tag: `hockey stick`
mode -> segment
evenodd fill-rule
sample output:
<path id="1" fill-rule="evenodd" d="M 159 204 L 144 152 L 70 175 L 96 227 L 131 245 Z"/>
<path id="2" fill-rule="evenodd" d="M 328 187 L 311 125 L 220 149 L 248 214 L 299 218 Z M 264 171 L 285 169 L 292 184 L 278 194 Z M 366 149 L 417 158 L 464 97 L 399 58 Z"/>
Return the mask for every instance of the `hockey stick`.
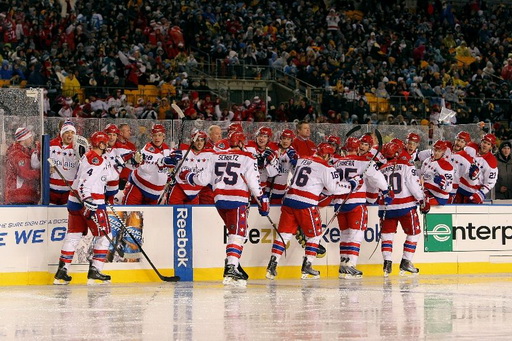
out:
<path id="1" fill-rule="evenodd" d="M 77 198 L 82 205 L 84 205 L 84 203 L 77 192 L 73 189 L 69 183 L 65 178 L 58 168 L 54 160 L 50 158 L 46 159 L 52 168 L 53 167 L 59 176 L 65 183 Z M 99 235 L 102 232 L 111 245 L 115 245 L 111 237 L 104 231 L 105 230 L 100 228 L 96 215 L 97 214 L 92 214 L 91 218 L 97 226 Z M 117 251 L 120 257 L 124 257 L 124 251 L 118 248 L 114 250 Z"/>
<path id="2" fill-rule="evenodd" d="M 112 212 L 120 222 L 122 226 L 120 233 L 121 234 L 127 233 L 132 239 L 146 259 L 157 275 L 162 281 L 167 282 L 175 282 L 180 281 L 180 276 L 164 276 L 160 273 L 142 247 L 140 243 L 136 239 L 134 235 L 130 232 L 113 207 L 108 201 L 107 205 Z"/>
<path id="3" fill-rule="evenodd" d="M 356 132 L 360 130 L 362 126 L 358 125 L 356 126 L 355 126 L 351 129 L 345 134 L 345 139 L 346 139 Z"/>
<path id="4" fill-rule="evenodd" d="M 285 250 L 284 252 L 286 258 L 286 243 L 284 239 L 278 230 L 277 226 L 270 217 L 268 214 L 266 217 L 274 229 L 285 246 Z M 259 209 L 260 208 L 261 210 L 261 203 L 257 197 L 251 192 L 247 181 L 243 175 L 241 173 L 240 175 L 241 177 L 248 188 L 248 189 L 256 203 Z"/>
<path id="5" fill-rule="evenodd" d="M 170 187 L 174 186 L 176 183 L 175 177 L 178 173 L 190 152 L 193 146 L 193 145 L 197 140 L 199 136 L 200 135 L 196 134 L 190 144 L 187 150 L 179 164 L 173 169 L 171 174 L 170 175 L 171 180 L 166 183 L 164 190 L 159 198 L 157 202 L 158 205 L 162 205 L 162 199 L 165 197 L 164 203 L 168 202 L 168 196 L 170 193 Z M 179 144 L 178 147 L 179 149 Z"/>
<path id="6" fill-rule="evenodd" d="M 363 177 L 372 165 L 378 154 L 382 148 L 383 142 L 381 133 L 376 129 L 375 132 L 378 142 L 378 147 L 377 151 L 369 161 L 368 164 L 364 170 L 359 176 Z M 335 211 L 334 214 L 326 225 L 326 229 L 336 218 L 350 196 L 353 192 L 353 190 L 351 190 L 346 196 L 342 202 Z"/>

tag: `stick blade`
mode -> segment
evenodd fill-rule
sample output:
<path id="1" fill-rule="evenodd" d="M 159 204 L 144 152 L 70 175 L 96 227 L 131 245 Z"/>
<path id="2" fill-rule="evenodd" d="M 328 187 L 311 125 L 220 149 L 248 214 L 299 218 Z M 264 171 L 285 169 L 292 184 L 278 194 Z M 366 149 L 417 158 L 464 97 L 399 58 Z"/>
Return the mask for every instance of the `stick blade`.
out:
<path id="1" fill-rule="evenodd" d="M 171 106 L 176 112 L 179 118 L 181 119 L 185 118 L 185 116 L 182 110 L 176 103 L 172 103 Z"/>
<path id="2" fill-rule="evenodd" d="M 177 282 L 181 280 L 180 276 L 160 276 L 160 279 L 165 282 Z"/>

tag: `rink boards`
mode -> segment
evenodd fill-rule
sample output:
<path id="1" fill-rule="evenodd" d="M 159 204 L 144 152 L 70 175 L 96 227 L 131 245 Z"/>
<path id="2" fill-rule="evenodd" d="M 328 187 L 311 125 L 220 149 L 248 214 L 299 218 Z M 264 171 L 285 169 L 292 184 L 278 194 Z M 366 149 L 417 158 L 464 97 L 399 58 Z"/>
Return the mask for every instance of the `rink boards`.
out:
<path id="1" fill-rule="evenodd" d="M 512 272 L 512 224 L 511 205 L 462 205 L 432 209 L 426 219 L 420 214 L 420 224 L 427 226 L 418 244 L 414 261 L 423 274 L 459 274 Z M 224 263 L 226 236 L 222 221 L 214 207 L 196 206 L 164 206 L 150 207 L 116 206 L 116 210 L 122 221 L 141 242 L 144 250 L 161 273 L 166 276 L 175 274 L 188 281 L 221 280 Z M 0 207 L 0 285 L 50 284 L 53 279 L 67 225 L 67 211 L 65 207 L 32 206 L 28 207 Z M 270 255 L 272 243 L 275 233 L 268 219 L 258 215 L 257 210 L 253 208 L 249 217 L 249 228 L 241 262 L 245 269 L 254 280 L 263 278 Z M 128 237 L 124 247 L 126 254 L 125 258 L 115 257 L 113 263 L 106 264 L 103 272 L 111 274 L 114 282 L 151 282 L 160 280 Z M 367 276 L 382 276 L 382 257 L 380 251 L 377 207 L 371 206 L 369 210 L 369 222 L 362 245 L 358 268 Z M 337 277 L 339 261 L 339 245 L 340 233 L 335 220 L 326 230 L 322 243 L 327 249 L 326 257 L 316 260 L 314 266 L 321 271 L 321 277 Z M 294 239 L 278 266 L 278 278 L 299 278 L 304 251 Z M 70 270 L 74 284 L 85 284 L 91 235 L 81 242 Z M 394 274 L 397 274 L 405 236 L 399 228 L 394 245 Z M 271 220 L 278 224 L 280 213 L 280 206 L 273 206 L 270 214 Z M 325 224 L 333 215 L 332 207 L 322 208 L 322 218 Z"/>

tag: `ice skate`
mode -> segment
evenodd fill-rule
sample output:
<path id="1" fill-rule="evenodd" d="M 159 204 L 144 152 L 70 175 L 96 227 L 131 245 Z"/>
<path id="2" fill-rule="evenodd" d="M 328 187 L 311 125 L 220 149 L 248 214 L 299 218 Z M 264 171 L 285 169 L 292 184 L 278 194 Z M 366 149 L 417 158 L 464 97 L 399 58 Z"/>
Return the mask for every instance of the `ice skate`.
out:
<path id="1" fill-rule="evenodd" d="M 266 278 L 272 280 L 277 276 L 277 269 L 276 271 L 277 265 L 276 256 L 272 255 L 270 259 L 269 263 L 267 267 Z"/>
<path id="2" fill-rule="evenodd" d="M 363 272 L 355 268 L 355 265 L 347 259 L 346 258 L 345 262 L 340 264 L 339 274 L 339 278 L 342 279 L 357 279 L 362 278 Z"/>
<path id="3" fill-rule="evenodd" d="M 110 283 L 111 277 L 110 275 L 102 274 L 96 267 L 92 266 L 90 266 L 87 278 L 88 278 L 87 284 L 89 285 L 106 284 Z"/>
<path id="4" fill-rule="evenodd" d="M 384 277 L 388 277 L 391 274 L 392 270 L 392 261 L 386 260 L 385 259 L 383 267 Z"/>
<path id="5" fill-rule="evenodd" d="M 400 274 L 401 276 L 405 276 L 411 274 L 417 274 L 419 273 L 419 269 L 415 267 L 411 261 L 404 259 L 402 259 L 400 265 Z"/>
<path id="6" fill-rule="evenodd" d="M 225 264 L 223 284 L 226 285 L 234 286 L 239 287 L 246 287 L 247 283 L 247 281 L 241 273 L 236 269 L 234 264 Z"/>
<path id="7" fill-rule="evenodd" d="M 64 266 L 64 262 L 59 260 L 59 264 L 58 269 L 54 277 L 54 281 L 53 284 L 56 285 L 68 285 L 69 283 L 72 279 L 72 277 L 67 274 L 67 270 Z"/>
<path id="8" fill-rule="evenodd" d="M 237 267 L 237 269 L 238 273 L 242 276 L 244 280 L 248 280 L 249 278 L 249 276 L 242 267 L 240 263 L 239 263 Z M 226 267 L 228 260 L 229 259 L 225 258 L 225 267 L 223 277 L 226 277 Z"/>
<path id="9" fill-rule="evenodd" d="M 301 270 L 302 276 L 301 274 L 301 279 L 318 279 L 320 276 L 320 271 L 312 269 L 312 264 L 307 259 L 307 257 L 304 257 L 304 258 Z"/>

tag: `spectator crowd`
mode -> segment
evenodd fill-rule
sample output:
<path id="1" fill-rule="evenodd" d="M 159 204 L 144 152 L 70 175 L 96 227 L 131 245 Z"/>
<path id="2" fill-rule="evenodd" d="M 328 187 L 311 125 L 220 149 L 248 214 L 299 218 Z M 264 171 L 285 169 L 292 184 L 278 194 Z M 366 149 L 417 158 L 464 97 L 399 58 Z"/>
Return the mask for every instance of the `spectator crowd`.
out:
<path id="1" fill-rule="evenodd" d="M 422 119 L 437 120 L 441 108 L 453 109 L 458 115 L 450 123 L 493 122 L 499 137 L 509 138 L 512 59 L 509 34 L 511 27 L 510 5 L 480 0 L 460 2 L 419 0 L 415 8 L 408 8 L 405 1 L 298 1 L 294 2 L 258 1 L 245 2 L 221 1 L 100 1 L 61 0 L 56 2 L 0 1 L 0 29 L 2 33 L 0 78 L 11 85 L 41 86 L 48 89 L 45 111 L 48 115 L 161 119 L 177 118 L 177 114 L 169 105 L 176 100 L 189 119 L 276 121 L 302 120 L 337 123 L 412 124 Z M 225 67 L 241 64 L 265 66 L 301 80 L 323 90 L 321 105 L 315 106 L 306 98 L 295 98 L 286 103 L 268 103 L 264 99 L 254 98 L 228 107 L 212 94 L 205 79 L 194 77 L 191 71 L 202 64 L 221 60 Z M 154 98 L 133 98 L 126 95 L 126 91 L 149 85 L 155 85 L 160 91 Z M 370 110 L 368 95 L 390 102 L 391 106 L 384 119 Z"/>

